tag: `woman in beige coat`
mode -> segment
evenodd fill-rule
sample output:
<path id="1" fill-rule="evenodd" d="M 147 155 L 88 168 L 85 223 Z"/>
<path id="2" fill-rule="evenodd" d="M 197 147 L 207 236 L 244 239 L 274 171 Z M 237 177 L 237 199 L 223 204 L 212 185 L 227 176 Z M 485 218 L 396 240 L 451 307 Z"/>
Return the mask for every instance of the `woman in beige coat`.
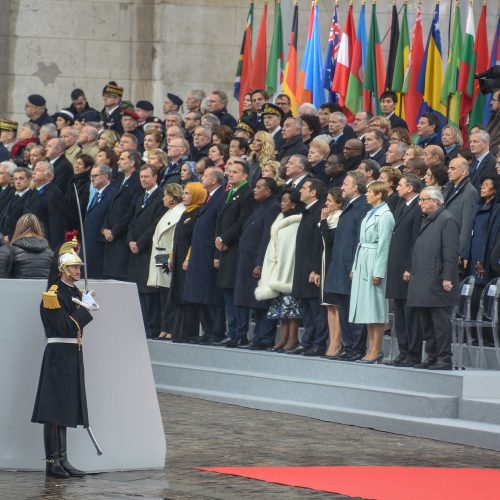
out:
<path id="1" fill-rule="evenodd" d="M 161 317 L 161 331 L 158 339 L 170 340 L 171 336 L 172 313 L 168 299 L 171 276 L 168 269 L 168 259 L 172 251 L 174 231 L 177 223 L 185 210 L 185 207 L 182 202 L 183 191 L 180 185 L 172 183 L 165 186 L 164 191 L 163 203 L 168 210 L 159 221 L 154 232 L 147 285 L 153 287 L 158 287 L 160 291 Z"/>

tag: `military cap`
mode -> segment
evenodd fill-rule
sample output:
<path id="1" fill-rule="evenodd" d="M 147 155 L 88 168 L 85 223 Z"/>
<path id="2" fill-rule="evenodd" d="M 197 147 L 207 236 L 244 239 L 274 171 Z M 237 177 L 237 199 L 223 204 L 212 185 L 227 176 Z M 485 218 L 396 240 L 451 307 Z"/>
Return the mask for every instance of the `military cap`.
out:
<path id="1" fill-rule="evenodd" d="M 118 97 L 122 97 L 124 92 L 124 88 L 120 86 L 115 82 L 111 80 L 103 89 L 103 95 L 105 94 L 112 95 Z"/>
<path id="2" fill-rule="evenodd" d="M 140 118 L 138 114 L 133 110 L 128 108 L 126 108 L 121 111 L 122 116 L 129 116 L 138 121 Z"/>
<path id="3" fill-rule="evenodd" d="M 246 120 L 243 116 L 243 119 L 242 117 L 238 123 L 237 122 L 236 130 L 243 130 L 250 133 L 252 136 L 255 135 L 255 130 L 248 120 Z"/>
<path id="4" fill-rule="evenodd" d="M 151 123 L 149 122 L 160 124 L 163 126 L 163 123 L 161 119 L 155 116 L 151 116 L 153 117 L 147 117 L 145 121 L 147 123 Z"/>
<path id="5" fill-rule="evenodd" d="M 282 121 L 283 117 L 283 112 L 277 105 L 270 103 L 265 103 L 262 112 L 263 115 L 271 115 L 278 116 Z"/>
<path id="6" fill-rule="evenodd" d="M 64 109 L 54 113 L 53 117 L 55 118 L 60 117 L 67 121 L 68 121 L 72 124 L 73 124 L 75 119 L 73 113 L 65 109 Z"/>
<path id="7" fill-rule="evenodd" d="M 78 117 L 78 121 L 81 122 L 99 122 L 101 119 L 100 113 L 98 111 L 94 110 L 89 110 L 82 112 Z"/>
<path id="8" fill-rule="evenodd" d="M 14 132 L 18 130 L 18 122 L 16 121 L 11 120 L 7 119 L 0 119 L 0 130 L 9 131 L 14 131 Z"/>
<path id="9" fill-rule="evenodd" d="M 28 97 L 28 102 L 33 105 L 35 106 L 39 106 L 40 107 L 45 106 L 46 102 L 45 98 L 40 95 L 34 94 L 29 96 Z"/>
<path id="10" fill-rule="evenodd" d="M 144 100 L 138 100 L 135 107 L 141 109 L 145 111 L 152 111 L 154 110 L 154 106 L 153 105 L 150 101 Z"/>
<path id="11" fill-rule="evenodd" d="M 172 102 L 178 106 L 182 106 L 183 104 L 183 100 L 179 97 L 176 95 L 172 93 L 167 93 L 167 98 L 171 100 Z"/>

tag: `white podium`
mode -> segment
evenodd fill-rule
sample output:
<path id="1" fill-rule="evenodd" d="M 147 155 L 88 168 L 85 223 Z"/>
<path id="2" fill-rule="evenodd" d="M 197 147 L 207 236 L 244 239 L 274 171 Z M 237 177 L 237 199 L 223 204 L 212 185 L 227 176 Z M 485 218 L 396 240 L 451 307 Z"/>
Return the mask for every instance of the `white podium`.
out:
<path id="1" fill-rule="evenodd" d="M 136 284 L 111 281 L 91 281 L 88 287 L 95 290 L 100 310 L 92 313 L 94 320 L 85 328 L 83 346 L 89 419 L 92 430 L 104 453 L 99 457 L 86 431 L 81 427 L 68 430 L 68 457 L 75 467 L 91 472 L 148 469 L 163 469 L 165 464 L 166 443 L 141 314 Z M 0 280 L 0 469 L 41 470 L 45 468 L 42 425 L 30 422 L 35 398 L 45 341 L 45 337 L 39 313 L 41 294 L 47 284 L 45 280 Z M 83 288 L 83 280 L 78 284 Z"/>

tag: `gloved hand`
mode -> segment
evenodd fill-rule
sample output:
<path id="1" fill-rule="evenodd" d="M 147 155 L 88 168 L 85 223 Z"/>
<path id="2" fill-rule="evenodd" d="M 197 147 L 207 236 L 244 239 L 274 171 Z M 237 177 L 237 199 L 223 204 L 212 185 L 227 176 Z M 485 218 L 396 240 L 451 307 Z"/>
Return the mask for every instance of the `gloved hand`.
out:
<path id="1" fill-rule="evenodd" d="M 99 306 L 94 299 L 95 292 L 92 290 L 88 291 L 84 291 L 82 295 L 82 305 L 88 309 L 90 311 L 95 311 L 99 309 Z"/>

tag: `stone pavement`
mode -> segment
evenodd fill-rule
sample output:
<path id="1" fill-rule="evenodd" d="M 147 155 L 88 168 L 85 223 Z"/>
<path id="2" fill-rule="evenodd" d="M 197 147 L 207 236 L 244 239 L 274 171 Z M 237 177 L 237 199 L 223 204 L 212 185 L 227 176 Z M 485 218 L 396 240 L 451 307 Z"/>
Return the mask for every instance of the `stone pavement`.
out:
<path id="1" fill-rule="evenodd" d="M 160 403 L 167 441 L 167 463 L 164 471 L 110 473 L 88 476 L 82 479 L 65 480 L 45 479 L 44 473 L 0 471 L 0 500 L 89 500 L 138 498 L 142 499 L 247 500 L 284 499 L 288 500 L 311 499 L 340 499 L 345 497 L 304 489 L 287 487 L 248 479 L 198 471 L 196 467 L 239 466 L 388 465 L 450 467 L 482 467 L 499 468 L 500 454 L 496 452 L 424 439 L 408 437 L 272 412 L 256 410 L 173 395 L 159 394 Z M 78 468 L 77 457 L 70 457 Z"/>

